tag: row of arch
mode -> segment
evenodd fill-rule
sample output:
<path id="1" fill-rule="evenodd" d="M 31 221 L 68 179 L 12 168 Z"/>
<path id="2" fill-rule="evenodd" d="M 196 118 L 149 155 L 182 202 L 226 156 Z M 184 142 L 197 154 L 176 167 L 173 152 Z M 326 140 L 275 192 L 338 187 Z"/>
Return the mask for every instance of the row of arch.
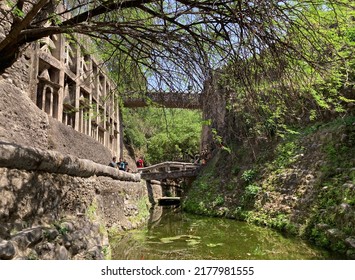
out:
<path id="1" fill-rule="evenodd" d="M 115 97 L 113 90 L 113 84 L 107 76 L 104 70 L 93 55 L 88 54 L 88 52 L 78 40 L 75 44 L 63 35 L 53 35 L 36 44 L 35 51 L 33 57 L 33 69 L 35 80 L 35 94 L 31 97 L 38 107 L 50 116 L 80 132 L 85 134 L 93 138 L 111 150 L 113 154 L 118 155 L 120 154 L 122 143 L 120 135 L 120 116 L 118 102 Z M 82 37 L 80 40 L 85 43 L 86 38 Z"/>

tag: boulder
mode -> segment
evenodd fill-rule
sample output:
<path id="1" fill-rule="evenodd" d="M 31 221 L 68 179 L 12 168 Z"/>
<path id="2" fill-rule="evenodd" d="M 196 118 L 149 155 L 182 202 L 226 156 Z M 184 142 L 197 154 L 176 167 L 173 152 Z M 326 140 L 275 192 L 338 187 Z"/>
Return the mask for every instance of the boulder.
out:
<path id="1" fill-rule="evenodd" d="M 1 241 L 0 242 L 0 259 L 7 260 L 7 259 L 11 259 L 15 256 L 16 252 L 15 246 L 14 245 L 11 241 L 3 240 Z"/>

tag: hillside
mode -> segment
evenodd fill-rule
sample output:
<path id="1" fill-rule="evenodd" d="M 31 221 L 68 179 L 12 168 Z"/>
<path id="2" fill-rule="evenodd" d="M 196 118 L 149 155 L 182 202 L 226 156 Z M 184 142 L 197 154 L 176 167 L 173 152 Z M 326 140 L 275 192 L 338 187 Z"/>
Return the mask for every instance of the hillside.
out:
<path id="1" fill-rule="evenodd" d="M 224 149 L 220 149 L 204 168 L 188 193 L 184 205 L 185 211 L 208 215 L 222 216 L 250 222 L 274 228 L 289 234 L 298 235 L 305 238 L 318 245 L 346 255 L 350 258 L 355 258 L 355 127 L 355 117 L 348 118 L 306 127 L 288 135 L 283 139 L 268 141 L 251 146 L 246 144 L 236 146 L 230 145 L 231 153 Z"/>

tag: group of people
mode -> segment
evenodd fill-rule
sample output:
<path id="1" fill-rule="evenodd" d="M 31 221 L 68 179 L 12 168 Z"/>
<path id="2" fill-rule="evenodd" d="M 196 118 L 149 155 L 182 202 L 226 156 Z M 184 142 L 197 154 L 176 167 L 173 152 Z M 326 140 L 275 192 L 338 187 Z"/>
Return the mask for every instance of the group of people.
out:
<path id="1" fill-rule="evenodd" d="M 117 161 L 117 158 L 114 156 L 109 164 L 110 167 L 117 168 L 120 170 L 128 172 L 132 171 L 128 168 L 128 163 L 125 159 L 121 158 L 119 159 L 121 160 Z M 139 157 L 136 162 L 137 168 L 143 168 L 144 166 L 144 162 L 142 157 Z"/>
<path id="2" fill-rule="evenodd" d="M 120 170 L 124 171 L 128 171 L 128 161 L 127 163 L 124 159 L 120 158 L 120 159 L 118 162 L 116 157 L 113 157 L 111 162 L 109 164 L 110 167 L 117 168 Z"/>

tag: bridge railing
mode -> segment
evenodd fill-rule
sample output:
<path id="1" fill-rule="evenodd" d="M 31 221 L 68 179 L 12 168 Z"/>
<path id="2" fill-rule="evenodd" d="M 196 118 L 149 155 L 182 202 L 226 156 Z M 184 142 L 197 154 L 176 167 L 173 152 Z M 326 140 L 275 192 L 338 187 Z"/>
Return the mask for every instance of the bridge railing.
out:
<path id="1" fill-rule="evenodd" d="M 172 162 L 168 161 L 170 162 L 165 162 L 154 165 L 147 167 L 141 168 L 138 170 L 142 173 L 153 173 L 164 172 L 169 173 L 173 171 L 188 171 L 197 169 L 201 166 L 200 165 L 192 163 L 178 162 Z"/>
<path id="2" fill-rule="evenodd" d="M 134 92 L 123 94 L 122 95 L 123 102 L 125 107 L 144 107 L 152 103 L 157 103 L 165 106 L 171 108 L 182 108 L 197 109 L 201 109 L 201 102 L 200 98 L 201 96 L 201 92 L 182 92 L 174 91 L 170 92 L 158 91 L 154 92 L 150 91 L 148 92 Z"/>

